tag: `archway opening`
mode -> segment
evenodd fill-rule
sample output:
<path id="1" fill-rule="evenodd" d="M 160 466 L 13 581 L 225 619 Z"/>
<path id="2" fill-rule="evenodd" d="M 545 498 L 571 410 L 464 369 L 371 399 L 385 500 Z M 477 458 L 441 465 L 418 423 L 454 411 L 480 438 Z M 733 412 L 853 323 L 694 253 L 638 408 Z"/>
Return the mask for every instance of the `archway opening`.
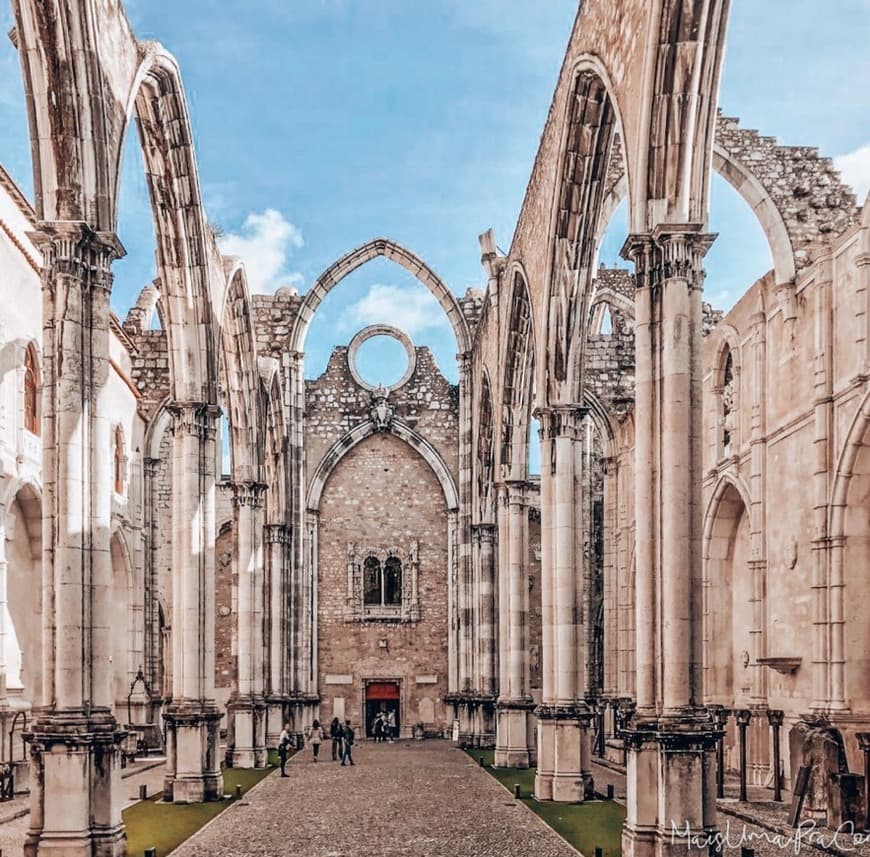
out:
<path id="1" fill-rule="evenodd" d="M 7 580 L 7 614 L 5 618 L 5 637 L 3 641 L 3 659 L 6 667 L 7 685 L 9 693 L 35 705 L 41 704 L 42 687 L 42 505 L 40 497 L 33 485 L 24 485 L 17 493 L 7 512 L 6 540 Z"/>
<path id="2" fill-rule="evenodd" d="M 384 257 L 376 257 L 351 272 L 323 298 L 312 319 L 305 340 L 305 378 L 313 380 L 319 378 L 326 370 L 337 346 L 347 344 L 361 330 L 367 326 L 385 324 L 399 329 L 409 336 L 415 345 L 424 345 L 429 349 L 440 372 L 452 383 L 458 383 L 457 349 L 456 338 L 450 323 L 434 295 L 415 277 L 398 264 Z M 373 344 L 364 350 L 372 353 L 361 355 L 375 375 L 402 377 L 406 357 L 403 349 L 394 347 L 391 343 Z"/>

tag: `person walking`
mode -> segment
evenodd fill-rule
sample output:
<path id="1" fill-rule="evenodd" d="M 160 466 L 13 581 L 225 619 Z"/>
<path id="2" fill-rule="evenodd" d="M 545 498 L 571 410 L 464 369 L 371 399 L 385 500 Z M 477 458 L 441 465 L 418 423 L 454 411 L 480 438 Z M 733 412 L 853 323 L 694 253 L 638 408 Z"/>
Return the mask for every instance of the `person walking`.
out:
<path id="1" fill-rule="evenodd" d="M 314 720 L 312 726 L 309 739 L 312 748 L 313 760 L 316 764 L 318 760 L 319 749 L 324 737 L 323 729 L 321 727 L 318 720 Z"/>
<path id="2" fill-rule="evenodd" d="M 352 748 L 355 738 L 355 732 L 351 725 L 351 721 L 347 718 L 343 732 L 343 749 L 341 765 L 344 766 L 348 764 L 352 766 L 355 764 L 352 758 Z"/>
<path id="3" fill-rule="evenodd" d="M 393 743 L 396 736 L 396 719 L 394 710 L 390 709 L 386 716 L 386 727 L 385 732 L 389 743 Z"/>
<path id="4" fill-rule="evenodd" d="M 338 717 L 334 717 L 331 722 L 329 731 L 332 744 L 332 761 L 337 761 L 343 756 L 343 730 L 340 721 Z"/>
<path id="5" fill-rule="evenodd" d="M 373 722 L 372 729 L 374 741 L 377 743 L 383 741 L 385 723 L 384 722 L 383 713 L 379 711 L 376 715 Z"/>
<path id="6" fill-rule="evenodd" d="M 289 722 L 284 724 L 284 728 L 279 736 L 278 752 L 281 768 L 281 777 L 287 777 L 288 775 L 285 770 L 285 767 L 289 753 L 290 745 L 292 740 L 291 727 Z"/>

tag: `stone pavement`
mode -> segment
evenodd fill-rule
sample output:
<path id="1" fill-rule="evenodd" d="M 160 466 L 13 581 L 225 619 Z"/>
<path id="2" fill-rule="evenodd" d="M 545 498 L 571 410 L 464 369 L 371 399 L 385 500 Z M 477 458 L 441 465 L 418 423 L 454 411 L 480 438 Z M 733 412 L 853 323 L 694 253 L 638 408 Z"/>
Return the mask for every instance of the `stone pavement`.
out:
<path id="1" fill-rule="evenodd" d="M 575 857 L 578 853 L 510 794 L 467 755 L 444 741 L 361 744 L 354 748 L 356 767 L 343 767 L 326 759 L 314 764 L 307 750 L 294 757 L 288 768 L 290 779 L 271 774 L 244 800 L 230 807 L 205 829 L 174 852 L 172 857 L 268 857 L 286 854 L 302 857 L 502 857 L 507 853 L 540 857 Z"/>

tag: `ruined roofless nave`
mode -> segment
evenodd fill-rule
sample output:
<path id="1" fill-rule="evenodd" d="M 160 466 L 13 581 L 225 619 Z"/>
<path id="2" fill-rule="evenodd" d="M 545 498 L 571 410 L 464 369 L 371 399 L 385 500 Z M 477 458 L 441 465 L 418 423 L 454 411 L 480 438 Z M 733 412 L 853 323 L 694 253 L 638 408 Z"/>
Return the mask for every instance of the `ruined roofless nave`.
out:
<path id="1" fill-rule="evenodd" d="M 543 801 L 580 802 L 589 796 L 599 757 L 627 775 L 626 856 L 686 853 L 687 843 L 668 837 L 670 819 L 704 834 L 716 829 L 717 758 L 753 786 L 791 790 L 802 765 L 812 772 L 804 806 L 834 826 L 850 817 L 863 824 L 864 733 L 870 732 L 870 617 L 866 601 L 870 545 L 870 212 L 817 149 L 782 146 L 717 111 L 728 3 L 585 0 L 578 13 L 509 251 L 501 252 L 491 231 L 479 236 L 486 286 L 458 298 L 418 254 L 386 238 L 375 238 L 334 262 L 303 294 L 250 295 L 243 259 L 222 256 L 204 213 L 181 71 L 162 45 L 136 40 L 119 2 L 15 0 L 16 28 L 32 138 L 36 197 L 32 203 L 0 173 L 0 360 L 0 749 L 32 801 L 25 854 L 65 857 L 127 853 L 120 808 L 122 754 L 138 746 L 166 756 L 164 799 L 180 803 L 210 802 L 223 794 L 222 766 L 262 767 L 285 722 L 301 737 L 316 719 L 347 718 L 365 736 L 377 711 L 393 712 L 401 737 L 453 737 L 475 747 L 494 747 L 496 766 L 535 767 L 535 795 Z M 455 335 L 459 384 L 448 382 L 428 349 L 385 321 L 337 344 L 321 377 L 305 379 L 306 335 L 322 301 L 351 273 L 378 257 L 402 266 L 435 296 Z M 724 316 L 703 302 L 710 170 L 730 183 L 755 213 L 770 247 L 774 266 Z M 116 236 L 118 168 L 123 134 L 136 120 L 154 213 L 158 274 L 123 320 L 109 310 L 113 263 L 125 253 Z M 408 368 L 390 387 L 370 383 L 358 366 L 358 351 L 378 335 L 401 344 Z M 596 252 L 606 225 L 623 198 L 630 208 L 624 270 L 599 268 Z M 540 475 L 529 472 L 531 420 L 539 423 Z"/>

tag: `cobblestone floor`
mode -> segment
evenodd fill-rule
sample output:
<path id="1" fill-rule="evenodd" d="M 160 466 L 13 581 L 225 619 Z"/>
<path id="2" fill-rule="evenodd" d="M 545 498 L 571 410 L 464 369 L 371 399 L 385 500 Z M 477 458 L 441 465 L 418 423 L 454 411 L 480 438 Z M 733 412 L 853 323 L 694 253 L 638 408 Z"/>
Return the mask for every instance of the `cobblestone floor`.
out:
<path id="1" fill-rule="evenodd" d="M 573 857 L 578 854 L 464 753 L 445 742 L 431 741 L 376 745 L 366 744 L 355 747 L 356 767 L 344 767 L 327 760 L 313 764 L 307 751 L 291 760 L 289 780 L 272 774 L 245 800 L 229 808 L 198 835 L 173 852 L 173 857 L 268 857 L 286 854 L 303 857 L 503 857 L 506 853 L 539 857 Z"/>

